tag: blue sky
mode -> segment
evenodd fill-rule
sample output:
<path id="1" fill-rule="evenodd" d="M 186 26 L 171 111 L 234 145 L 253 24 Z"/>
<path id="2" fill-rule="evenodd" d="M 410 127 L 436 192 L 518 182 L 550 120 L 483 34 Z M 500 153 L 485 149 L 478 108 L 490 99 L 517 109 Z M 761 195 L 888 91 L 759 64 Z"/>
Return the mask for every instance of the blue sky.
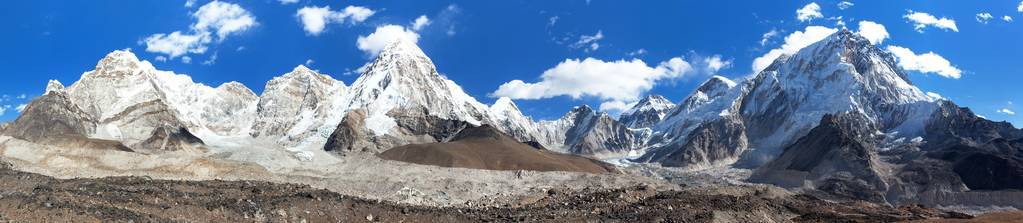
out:
<path id="1" fill-rule="evenodd" d="M 845 27 L 857 31 L 864 20 L 882 25 L 888 37 L 878 36 L 882 48 L 909 50 L 899 61 L 906 61 L 913 81 L 924 91 L 937 93 L 994 120 L 1006 120 L 1023 127 L 1023 115 L 1009 114 L 1022 109 L 1023 95 L 1019 89 L 1023 80 L 1023 21 L 1006 21 L 1004 16 L 1023 19 L 1020 0 L 988 1 L 849 1 L 852 5 L 842 10 L 838 1 L 518 1 L 370 1 L 262 0 L 244 1 L 102 0 L 9 1 L 0 11 L 0 24 L 5 30 L 0 39 L 0 108 L 5 108 L 0 121 L 16 119 L 18 106 L 41 94 L 50 78 L 70 85 L 109 51 L 130 48 L 142 59 L 152 61 L 158 69 L 188 74 L 196 81 L 215 86 L 228 81 L 240 81 L 259 93 L 267 81 L 303 63 L 350 85 L 357 77 L 355 70 L 370 60 L 374 46 L 359 47 L 359 37 L 369 37 L 387 25 L 394 25 L 401 33 L 418 35 L 417 42 L 434 61 L 441 72 L 483 103 L 493 103 L 495 95 L 515 96 L 524 113 L 540 119 L 557 118 L 579 103 L 597 107 L 618 102 L 625 106 L 645 94 L 656 93 L 678 102 L 711 74 L 740 79 L 753 73 L 753 60 L 787 44 L 799 46 L 793 32 L 810 33 L 810 27 L 829 28 Z M 155 49 L 151 41 L 156 34 L 170 34 L 176 31 L 183 35 L 206 36 L 206 42 L 173 52 L 173 48 Z M 213 3 L 235 23 L 196 24 L 203 20 L 194 16 L 204 7 Z M 305 7 L 321 9 L 327 19 L 323 29 L 313 32 L 298 12 Z M 500 92 L 499 87 L 514 80 L 545 87 L 546 92 L 512 87 Z M 593 77 L 593 82 L 606 81 L 602 84 L 565 82 L 573 77 Z M 430 22 L 414 30 L 414 20 L 424 15 Z"/>

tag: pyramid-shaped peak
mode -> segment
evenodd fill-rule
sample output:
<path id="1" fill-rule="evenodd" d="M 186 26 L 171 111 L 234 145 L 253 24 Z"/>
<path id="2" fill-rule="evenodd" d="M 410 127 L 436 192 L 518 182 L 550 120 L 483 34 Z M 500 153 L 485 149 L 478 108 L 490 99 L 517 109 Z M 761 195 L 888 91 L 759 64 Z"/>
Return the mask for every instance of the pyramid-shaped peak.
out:
<path id="1" fill-rule="evenodd" d="M 92 72 L 90 76 L 104 77 L 116 77 L 129 76 L 139 74 L 144 70 L 150 70 L 155 71 L 155 67 L 147 61 L 140 61 L 136 55 L 129 50 L 125 49 L 126 50 L 116 50 L 108 54 L 97 63 L 94 72 Z"/>
<path id="2" fill-rule="evenodd" d="M 387 57 L 395 55 L 406 55 L 420 57 L 426 57 L 425 53 L 423 52 L 421 48 L 417 45 L 415 40 L 404 38 L 397 38 L 390 43 L 380 52 L 379 57 Z"/>
<path id="3" fill-rule="evenodd" d="M 501 97 L 491 106 L 491 110 L 494 111 L 514 110 L 518 110 L 517 106 L 512 99 L 511 99 L 507 97 Z"/>
<path id="4" fill-rule="evenodd" d="M 56 93 L 61 93 L 65 91 L 65 87 L 60 81 L 56 80 L 50 80 L 47 85 L 46 89 L 45 94 Z"/>

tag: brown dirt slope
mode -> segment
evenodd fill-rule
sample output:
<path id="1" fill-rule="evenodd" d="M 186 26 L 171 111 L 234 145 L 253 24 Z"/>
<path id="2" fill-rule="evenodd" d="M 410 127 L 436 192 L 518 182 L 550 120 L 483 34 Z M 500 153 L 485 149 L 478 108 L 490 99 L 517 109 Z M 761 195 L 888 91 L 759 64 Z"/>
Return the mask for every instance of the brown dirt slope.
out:
<path id="1" fill-rule="evenodd" d="M 471 127 L 461 130 L 450 142 L 406 145 L 393 148 L 377 155 L 384 159 L 427 165 L 450 167 L 497 170 L 565 171 L 596 173 L 604 173 L 617 172 L 613 166 L 596 160 L 578 156 L 557 153 L 537 149 L 529 145 L 517 141 L 489 125 L 484 125 L 479 127 Z"/>

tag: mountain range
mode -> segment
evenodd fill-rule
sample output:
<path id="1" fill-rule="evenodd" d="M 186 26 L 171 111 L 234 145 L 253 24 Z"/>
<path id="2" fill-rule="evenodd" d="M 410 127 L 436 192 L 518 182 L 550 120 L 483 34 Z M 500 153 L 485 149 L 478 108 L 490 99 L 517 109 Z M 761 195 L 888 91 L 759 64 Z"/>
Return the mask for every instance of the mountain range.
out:
<path id="1" fill-rule="evenodd" d="M 948 100 L 928 95 L 914 85 L 892 56 L 852 31 L 842 30 L 791 55 L 781 56 L 761 72 L 737 81 L 714 75 L 677 104 L 657 95 L 649 95 L 617 118 L 582 104 L 555 120 L 534 120 L 522 113 L 511 99 L 501 98 L 489 107 L 464 92 L 459 85 L 439 74 L 431 59 L 411 41 L 397 41 L 385 47 L 350 86 L 301 65 L 269 82 L 260 96 L 236 81 L 213 88 L 193 81 L 188 76 L 160 70 L 128 51 L 112 51 L 70 87 L 51 80 L 44 95 L 33 100 L 18 119 L 3 128 L 4 135 L 48 145 L 100 148 L 150 153 L 169 151 L 200 151 L 226 137 L 245 137 L 272 142 L 282 147 L 316 147 L 343 156 L 373 155 L 402 145 L 449 142 L 465 128 L 490 125 L 521 142 L 529 142 L 556 152 L 603 158 L 630 158 L 633 162 L 650 163 L 696 170 L 726 167 L 753 169 L 750 181 L 814 191 L 839 199 L 854 199 L 893 203 L 901 202 L 1012 204 L 1011 199 L 1023 199 L 1023 194 L 1010 191 L 1023 189 L 1023 131 L 1007 123 L 989 121 Z"/>

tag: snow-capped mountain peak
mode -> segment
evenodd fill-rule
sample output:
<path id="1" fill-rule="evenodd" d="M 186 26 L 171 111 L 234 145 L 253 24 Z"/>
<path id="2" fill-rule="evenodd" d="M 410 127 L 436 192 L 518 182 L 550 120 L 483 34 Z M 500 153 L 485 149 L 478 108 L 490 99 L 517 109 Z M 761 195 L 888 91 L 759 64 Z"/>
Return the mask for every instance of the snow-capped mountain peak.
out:
<path id="1" fill-rule="evenodd" d="M 375 122 L 367 122 L 367 126 L 377 135 L 387 134 L 397 123 L 386 115 L 393 109 L 424 109 L 430 115 L 445 119 L 465 121 L 477 125 L 484 123 L 488 117 L 486 113 L 489 108 L 464 92 L 458 85 L 439 74 L 431 60 L 423 52 L 420 48 L 410 41 L 400 40 L 392 43 L 386 47 L 371 64 L 366 67 L 365 71 L 353 84 L 350 91 L 347 108 L 351 110 L 364 107 L 368 112 L 367 117 Z"/>
<path id="2" fill-rule="evenodd" d="M 56 93 L 62 93 L 65 91 L 65 87 L 60 81 L 56 80 L 50 80 L 48 83 L 44 94 L 50 94 L 51 92 Z"/>
<path id="3" fill-rule="evenodd" d="M 668 111 L 675 107 L 674 103 L 660 95 L 648 95 L 647 97 L 637 102 L 635 106 L 623 112 L 618 120 L 630 128 L 647 128 L 661 121 L 665 116 Z"/>
<path id="4" fill-rule="evenodd" d="M 303 65 L 298 65 L 291 71 L 275 78 L 268 82 L 256 108 L 256 117 L 251 134 L 256 137 L 269 137 L 283 146 L 295 146 L 306 144 L 323 143 L 343 116 L 344 106 L 343 100 L 345 95 L 346 87 L 343 83 L 327 75 L 321 74 Z"/>

